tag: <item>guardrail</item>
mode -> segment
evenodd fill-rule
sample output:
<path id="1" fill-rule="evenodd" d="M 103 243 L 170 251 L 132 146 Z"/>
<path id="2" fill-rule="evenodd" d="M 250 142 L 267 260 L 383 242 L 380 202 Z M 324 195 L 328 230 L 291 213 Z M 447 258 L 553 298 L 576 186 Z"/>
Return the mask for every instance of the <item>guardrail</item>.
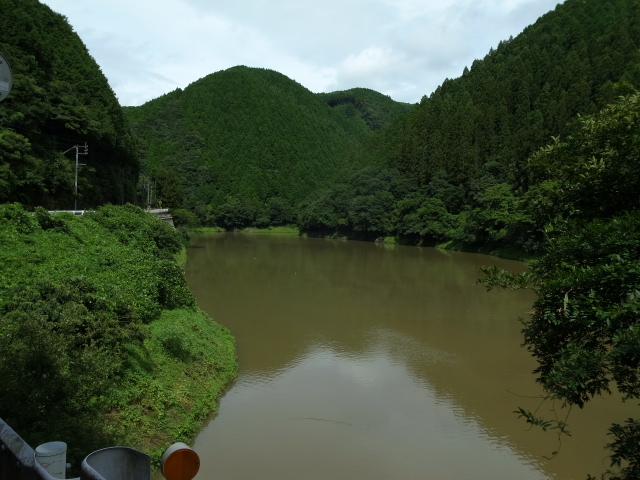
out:
<path id="1" fill-rule="evenodd" d="M 5 422 L 0 417 L 0 480 L 57 480 L 65 478 L 66 445 L 62 442 L 53 442 L 39 446 L 35 450 L 28 444 Z M 86 456 L 80 467 L 80 477 L 71 480 L 151 480 L 151 457 L 132 448 L 119 446 L 106 448 L 95 451 Z M 192 480 L 198 472 L 200 463 L 198 455 L 186 444 L 178 442 L 170 446 L 164 453 L 161 464 L 161 471 L 167 480 Z M 65 453 L 62 457 L 42 456 L 42 447 L 55 444 L 64 446 Z M 62 461 L 62 467 L 58 464 Z"/>
<path id="2" fill-rule="evenodd" d="M 154 215 L 160 219 L 165 221 L 174 227 L 173 219 L 170 213 L 169 214 L 169 209 L 165 208 L 166 209 L 146 209 L 143 211 Z M 52 211 L 48 211 L 48 213 L 52 214 L 65 212 L 70 213 L 76 216 L 81 216 L 88 212 L 93 210 L 54 210 Z"/>
<path id="3" fill-rule="evenodd" d="M 0 478 L 3 480 L 57 480 L 52 476 L 35 460 L 35 452 L 10 426 L 0 419 Z"/>
<path id="4" fill-rule="evenodd" d="M 92 210 L 53 210 L 47 212 L 52 214 L 65 212 L 80 216 L 85 214 L 85 212 L 94 211 Z M 162 214 L 169 213 L 169 208 L 159 209 L 149 209 L 144 209 L 146 212 L 154 214 Z"/>
<path id="5" fill-rule="evenodd" d="M 163 208 L 165 209 L 145 209 L 145 211 L 150 213 L 157 214 L 169 213 L 169 209 L 167 208 Z"/>
<path id="6" fill-rule="evenodd" d="M 49 214 L 64 213 L 70 213 L 76 216 L 81 216 L 85 214 L 85 212 L 90 211 L 88 210 L 54 210 L 52 211 L 48 211 Z"/>

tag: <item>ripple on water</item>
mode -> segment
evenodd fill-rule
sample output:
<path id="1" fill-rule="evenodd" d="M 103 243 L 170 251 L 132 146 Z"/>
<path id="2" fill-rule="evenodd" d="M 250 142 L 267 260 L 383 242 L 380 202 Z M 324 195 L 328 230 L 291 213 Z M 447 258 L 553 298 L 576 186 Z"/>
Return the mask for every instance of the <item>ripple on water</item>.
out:
<path id="1" fill-rule="evenodd" d="M 212 462 L 207 468 L 208 458 L 203 461 L 203 468 L 217 478 L 250 478 L 260 472 L 260 478 L 365 478 L 370 479 L 411 478 L 495 478 L 548 479 L 527 459 L 515 452 L 503 438 L 492 437 L 449 396 L 439 394 L 426 378 L 419 378 L 402 359 L 431 364 L 460 362 L 455 356 L 411 342 L 391 332 L 380 330 L 371 333 L 369 348 L 357 354 L 343 352 L 321 342 L 277 372 L 265 376 L 252 371 L 243 373 L 235 386 L 224 399 L 218 418 L 196 441 L 197 450 L 212 452 Z M 251 459 L 251 466 L 228 461 L 227 455 L 237 458 L 232 449 L 242 449 Z M 315 475 L 308 476 L 310 467 Z"/>

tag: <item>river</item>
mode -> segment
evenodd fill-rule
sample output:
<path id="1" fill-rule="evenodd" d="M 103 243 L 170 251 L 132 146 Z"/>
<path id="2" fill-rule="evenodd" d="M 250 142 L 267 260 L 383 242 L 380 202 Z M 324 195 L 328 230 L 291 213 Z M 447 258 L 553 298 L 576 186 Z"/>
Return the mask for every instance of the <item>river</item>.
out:
<path id="1" fill-rule="evenodd" d="M 525 317 L 534 299 L 532 292 L 491 291 L 476 283 L 479 266 L 492 264 L 522 272 L 524 263 L 480 255 L 425 248 L 259 234 L 216 234 L 193 236 L 185 274 L 200 307 L 231 331 L 236 338 L 240 369 L 238 378 L 222 399 L 220 408 L 192 444 L 202 460 L 199 479 L 404 479 L 506 479 L 584 479 L 587 473 L 600 474 L 608 465 L 604 447 L 607 428 L 612 421 L 621 422 L 631 414 L 616 399 L 596 400 L 582 411 L 573 410 L 569 418 L 571 437 L 564 436 L 559 444 L 557 433 L 532 430 L 512 412 L 519 406 L 534 410 L 540 403 L 541 390 L 534 381 L 535 362 L 521 345 L 519 317 Z M 545 416 L 563 415 L 567 412 L 547 402 L 537 411 Z M 545 459 L 560 447 L 560 453 L 551 460 Z"/>

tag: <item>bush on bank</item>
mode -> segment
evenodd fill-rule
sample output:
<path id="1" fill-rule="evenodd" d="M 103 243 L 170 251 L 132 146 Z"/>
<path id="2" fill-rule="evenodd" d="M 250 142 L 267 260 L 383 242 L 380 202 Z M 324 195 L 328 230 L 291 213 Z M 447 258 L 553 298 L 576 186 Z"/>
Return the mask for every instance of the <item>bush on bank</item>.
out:
<path id="1" fill-rule="evenodd" d="M 131 446 L 152 454 L 156 460 L 164 448 L 176 441 L 188 441 L 196 432 L 203 419 L 215 408 L 215 401 L 236 372 L 234 341 L 229 333 L 198 309 L 174 256 L 182 247 L 178 231 L 135 206 L 105 206 L 82 218 L 64 213 L 51 215 L 42 208 L 30 213 L 18 204 L 0 205 L 0 379 L 0 414 L 32 447 L 51 440 L 67 441 L 69 458 L 75 463 L 95 449 L 118 444 Z"/>

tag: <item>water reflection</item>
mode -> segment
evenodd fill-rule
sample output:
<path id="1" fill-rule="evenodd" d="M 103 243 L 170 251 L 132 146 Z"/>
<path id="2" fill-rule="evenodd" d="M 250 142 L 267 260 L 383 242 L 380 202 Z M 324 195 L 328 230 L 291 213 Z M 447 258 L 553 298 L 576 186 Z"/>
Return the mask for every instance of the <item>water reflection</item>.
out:
<path id="1" fill-rule="evenodd" d="M 197 451 L 206 451 L 201 474 L 203 478 L 359 478 L 379 479 L 400 478 L 412 479 L 437 478 L 508 478 L 531 479 L 548 478 L 535 468 L 531 459 L 521 458 L 506 442 L 494 439 L 449 396 L 440 396 L 427 380 L 417 377 L 397 356 L 394 347 L 399 338 L 385 338 L 383 330 L 375 333 L 372 349 L 354 356 L 339 352 L 327 345 L 317 344 L 287 368 L 269 376 L 252 374 L 244 375 L 224 399 L 221 414 L 198 438 L 194 446 Z M 427 355 L 432 364 L 454 361 L 448 355 L 433 351 Z"/>
<path id="2" fill-rule="evenodd" d="M 533 379 L 535 363 L 521 346 L 520 326 L 516 319 L 525 316 L 534 298 L 527 292 L 487 292 L 476 283 L 479 266 L 491 263 L 514 270 L 523 270 L 524 264 L 478 255 L 410 247 L 387 248 L 368 243 L 331 241 L 283 236 L 227 235 L 194 237 L 187 265 L 187 280 L 201 307 L 232 331 L 236 336 L 241 375 L 222 401 L 219 415 L 201 433 L 194 444 L 203 461 L 200 478 L 234 479 L 365 478 L 503 479 L 580 478 L 603 471 L 605 433 L 609 423 L 627 418 L 617 403 L 596 402 L 583 412 L 573 412 L 571 421 L 573 436 L 562 441 L 562 455 L 550 463 L 542 458 L 558 447 L 554 436 L 537 431 L 527 432 L 512 412 L 518 406 L 535 410 L 540 392 Z M 539 413 L 550 414 L 547 405 Z"/>

